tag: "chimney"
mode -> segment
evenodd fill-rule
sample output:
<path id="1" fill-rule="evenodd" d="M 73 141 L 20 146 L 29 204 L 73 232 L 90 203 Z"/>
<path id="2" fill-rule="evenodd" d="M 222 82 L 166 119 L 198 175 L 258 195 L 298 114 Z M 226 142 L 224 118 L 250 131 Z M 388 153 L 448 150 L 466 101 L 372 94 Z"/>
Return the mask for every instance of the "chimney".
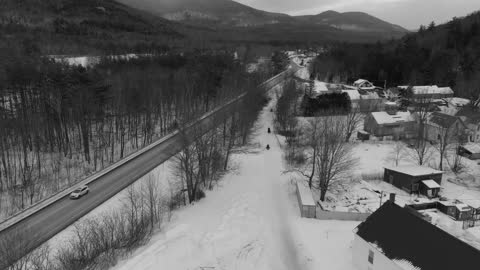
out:
<path id="1" fill-rule="evenodd" d="M 395 203 L 396 194 L 394 193 L 390 193 L 390 200 L 389 198 L 390 202 Z"/>

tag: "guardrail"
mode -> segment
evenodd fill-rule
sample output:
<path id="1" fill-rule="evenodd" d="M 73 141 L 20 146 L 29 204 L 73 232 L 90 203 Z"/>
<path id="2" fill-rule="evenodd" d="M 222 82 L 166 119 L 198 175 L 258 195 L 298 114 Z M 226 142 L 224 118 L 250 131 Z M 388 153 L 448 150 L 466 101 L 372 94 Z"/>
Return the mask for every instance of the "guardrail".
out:
<path id="1" fill-rule="evenodd" d="M 162 143 L 179 134 L 182 131 L 177 129 L 173 132 L 163 137 L 151 144 L 129 155 L 104 169 L 65 189 L 48 198 L 34 204 L 22 211 L 12 216 L 0 223 L 0 232 L 10 227 L 49 206 L 56 202 L 60 201 L 66 197 L 77 188 L 81 186 L 90 184 L 117 168 L 129 162 L 139 156 L 147 152 Z M 199 118 L 188 123 L 182 130 L 185 130 L 208 117 L 229 106 L 243 98 L 247 93 L 246 91 L 228 102 L 203 115 Z M 260 84 L 259 87 L 266 87 L 271 88 L 279 84 L 280 81 L 293 74 L 299 69 L 292 72 L 291 66 L 287 70 L 275 76 Z"/>

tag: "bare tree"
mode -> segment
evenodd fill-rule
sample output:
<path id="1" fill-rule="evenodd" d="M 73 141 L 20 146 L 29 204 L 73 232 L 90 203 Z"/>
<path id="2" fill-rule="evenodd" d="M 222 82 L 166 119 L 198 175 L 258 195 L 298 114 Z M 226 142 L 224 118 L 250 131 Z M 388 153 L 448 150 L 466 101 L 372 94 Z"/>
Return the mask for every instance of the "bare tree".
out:
<path id="1" fill-rule="evenodd" d="M 347 142 L 351 140 L 350 139 L 353 134 L 358 128 L 363 119 L 363 116 L 358 108 L 352 108 L 346 117 L 346 134 L 345 138 Z"/>
<path id="2" fill-rule="evenodd" d="M 405 157 L 405 145 L 401 142 L 396 142 L 394 146 L 394 147 L 390 153 L 389 158 L 394 164 L 396 166 L 398 166 L 400 161 Z"/>
<path id="3" fill-rule="evenodd" d="M 315 156 L 315 162 L 317 182 L 317 187 L 320 191 L 320 200 L 325 201 L 325 196 L 332 182 L 339 180 L 346 176 L 356 164 L 356 160 L 352 156 L 352 145 L 346 142 L 345 136 L 346 132 L 346 125 L 345 121 L 338 117 L 334 116 L 328 116 L 316 118 L 318 131 L 317 142 L 317 150 Z"/>

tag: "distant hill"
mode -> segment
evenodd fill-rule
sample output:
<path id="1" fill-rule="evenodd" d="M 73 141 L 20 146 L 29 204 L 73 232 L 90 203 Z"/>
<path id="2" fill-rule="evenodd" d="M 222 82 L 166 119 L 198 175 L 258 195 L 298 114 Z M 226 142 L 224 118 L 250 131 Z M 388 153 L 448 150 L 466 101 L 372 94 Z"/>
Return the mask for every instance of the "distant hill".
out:
<path id="1" fill-rule="evenodd" d="M 259 10 L 253 8 L 230 0 L 117 0 L 120 2 L 143 10 L 147 10 L 152 13 L 163 17 L 170 20 L 189 23 L 201 23 L 205 25 L 239 26 L 241 27 L 250 26 L 256 26 L 269 24 L 273 24 L 295 21 L 292 17 L 284 14 L 272 13 Z"/>
<path id="2" fill-rule="evenodd" d="M 296 16 L 296 18 L 310 24 L 323 25 L 327 25 L 336 28 L 346 30 L 364 32 L 379 32 L 402 33 L 404 34 L 410 31 L 400 26 L 389 23 L 368 14 L 361 12 L 349 12 L 341 13 L 334 11 L 327 11 L 316 15 Z"/>
<path id="3" fill-rule="evenodd" d="M 346 44 L 338 44 L 332 47 L 329 52 L 319 57 L 316 62 L 315 67 L 320 77 L 342 74 L 341 81 L 350 81 L 360 78 L 364 78 L 381 85 L 386 82 L 387 86 L 408 85 L 430 85 L 449 86 L 453 88 L 456 95 L 478 101 L 480 93 L 480 10 L 464 17 L 455 18 L 448 22 L 437 26 L 433 25 L 419 27 L 418 31 L 407 34 L 403 38 L 382 43 L 366 45 Z"/>
<path id="4" fill-rule="evenodd" d="M 25 40 L 32 40 L 39 48 L 43 54 L 54 54 L 86 53 L 93 54 L 105 51 L 126 50 L 143 47 L 163 44 L 163 40 L 180 39 L 184 36 L 177 30 L 178 26 L 169 21 L 111 0 L 2 0 L 0 12 L 0 26 L 1 42 L 21 43 Z"/>
<path id="5" fill-rule="evenodd" d="M 191 25 L 210 27 L 214 29 L 232 29 L 241 33 L 248 32 L 246 36 L 251 36 L 251 32 L 260 33 L 254 39 L 264 39 L 267 35 L 271 40 L 306 41 L 324 41 L 328 40 L 341 41 L 368 42 L 401 37 L 408 31 L 399 26 L 394 25 L 364 13 L 357 12 L 341 13 L 330 11 L 314 16 L 300 16 L 294 17 L 284 14 L 274 13 L 258 10 L 231 0 L 116 0 L 136 8 L 144 10 L 160 16 L 166 19 Z"/>

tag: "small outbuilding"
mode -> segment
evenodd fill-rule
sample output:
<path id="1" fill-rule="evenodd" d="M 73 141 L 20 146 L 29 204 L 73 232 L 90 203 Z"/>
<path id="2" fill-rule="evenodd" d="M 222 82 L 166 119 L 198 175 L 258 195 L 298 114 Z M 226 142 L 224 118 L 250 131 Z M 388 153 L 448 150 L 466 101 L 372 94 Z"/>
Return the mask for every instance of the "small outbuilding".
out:
<path id="1" fill-rule="evenodd" d="M 476 160 L 480 159 L 480 144 L 474 143 L 469 143 L 459 146 L 458 150 L 458 154 L 472 160 Z"/>
<path id="2" fill-rule="evenodd" d="M 473 209 L 469 206 L 468 205 L 463 203 L 460 203 L 455 205 L 455 216 L 454 216 L 456 220 L 461 220 L 459 221 L 467 220 L 471 219 L 473 214 Z"/>
<path id="3" fill-rule="evenodd" d="M 357 139 L 362 141 L 366 141 L 370 139 L 370 133 L 369 133 L 365 131 L 362 130 L 357 132 Z"/>
<path id="4" fill-rule="evenodd" d="M 389 183 L 409 193 L 416 193 L 424 195 L 430 198 L 437 197 L 441 187 L 441 183 L 443 172 L 424 166 L 400 166 L 396 167 L 385 167 L 384 176 L 384 181 Z"/>

